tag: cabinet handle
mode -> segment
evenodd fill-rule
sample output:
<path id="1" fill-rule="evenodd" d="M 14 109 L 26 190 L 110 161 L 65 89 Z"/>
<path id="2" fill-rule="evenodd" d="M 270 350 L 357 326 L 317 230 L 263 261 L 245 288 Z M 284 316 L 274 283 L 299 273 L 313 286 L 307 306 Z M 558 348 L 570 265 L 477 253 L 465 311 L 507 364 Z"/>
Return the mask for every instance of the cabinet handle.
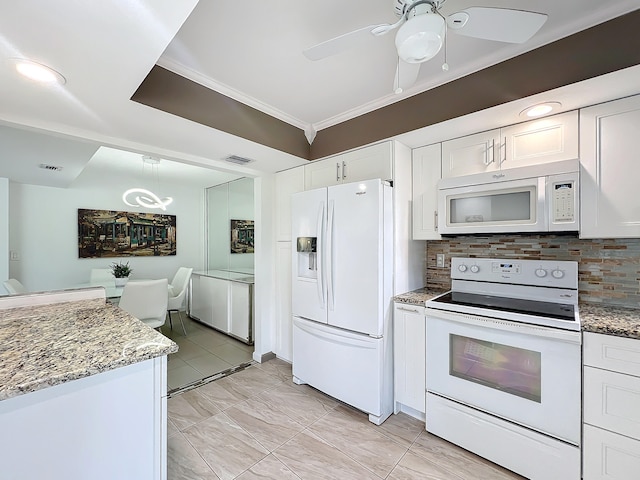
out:
<path id="1" fill-rule="evenodd" d="M 485 155 L 484 164 L 487 166 L 495 162 L 495 140 L 491 138 L 491 142 L 490 145 L 487 150 L 488 150 L 487 155 Z"/>
<path id="2" fill-rule="evenodd" d="M 398 306 L 397 309 L 399 310 L 412 312 L 416 313 L 420 313 L 420 311 L 416 308 L 408 308 L 400 306 Z"/>
<path id="3" fill-rule="evenodd" d="M 336 181 L 339 181 L 340 179 L 340 165 L 338 161 L 336 164 Z"/>
<path id="4" fill-rule="evenodd" d="M 434 212 L 434 230 L 437 231 L 438 231 L 438 214 L 437 210 L 435 211 Z"/>
<path id="5" fill-rule="evenodd" d="M 343 160 L 342 165 L 342 178 L 345 179 L 347 178 L 346 173 L 346 164 Z"/>

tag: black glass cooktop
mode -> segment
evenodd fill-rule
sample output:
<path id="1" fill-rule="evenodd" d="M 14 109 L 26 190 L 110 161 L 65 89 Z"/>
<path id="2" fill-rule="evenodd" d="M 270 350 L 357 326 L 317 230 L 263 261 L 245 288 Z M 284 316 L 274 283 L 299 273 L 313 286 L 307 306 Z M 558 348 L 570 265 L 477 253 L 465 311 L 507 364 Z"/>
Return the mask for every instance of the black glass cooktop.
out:
<path id="1" fill-rule="evenodd" d="M 571 322 L 575 322 L 574 305 L 570 304 L 563 304 L 547 302 L 486 295 L 452 291 L 433 300 L 434 304 L 441 303 L 468 306 L 499 311 L 503 311 L 556 319 Z"/>

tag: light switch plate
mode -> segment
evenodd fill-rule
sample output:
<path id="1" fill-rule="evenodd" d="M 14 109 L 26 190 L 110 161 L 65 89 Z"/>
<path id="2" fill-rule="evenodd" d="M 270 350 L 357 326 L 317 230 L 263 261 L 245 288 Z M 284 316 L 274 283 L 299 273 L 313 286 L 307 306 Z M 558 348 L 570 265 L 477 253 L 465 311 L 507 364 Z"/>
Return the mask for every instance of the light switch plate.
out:
<path id="1" fill-rule="evenodd" d="M 445 255 L 443 254 L 438 254 L 437 253 L 436 258 L 437 267 L 442 268 L 444 268 L 445 264 Z"/>

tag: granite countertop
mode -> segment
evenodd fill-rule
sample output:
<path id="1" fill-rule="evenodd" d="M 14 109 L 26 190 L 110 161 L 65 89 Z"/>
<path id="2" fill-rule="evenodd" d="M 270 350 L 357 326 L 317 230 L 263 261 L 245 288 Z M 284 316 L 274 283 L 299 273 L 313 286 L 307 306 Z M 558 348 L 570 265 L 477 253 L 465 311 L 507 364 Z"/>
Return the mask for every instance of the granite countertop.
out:
<path id="1" fill-rule="evenodd" d="M 579 313 L 581 321 L 582 331 L 638 339 L 640 339 L 640 309 L 627 308 L 590 303 L 580 303 L 579 308 Z M 426 301 L 445 292 L 425 288 L 421 288 L 413 291 L 398 295 L 393 298 L 394 302 L 420 306 L 424 306 Z"/>
<path id="2" fill-rule="evenodd" d="M 0 312 L 0 401 L 38 390 L 172 353 L 179 349 L 175 343 L 120 309 L 100 299 L 86 300 L 7 309 Z"/>
<path id="3" fill-rule="evenodd" d="M 581 303 L 579 306 L 579 312 L 582 325 L 582 331 L 638 339 L 640 339 L 640 309 L 626 308 L 590 303 Z"/>
<path id="4" fill-rule="evenodd" d="M 393 299 L 394 302 L 421 306 L 425 306 L 425 302 L 445 292 L 436 290 L 429 289 L 425 287 L 409 292 L 395 296 Z"/>
<path id="5" fill-rule="evenodd" d="M 204 276 L 237 282 L 241 283 L 252 284 L 256 283 L 255 282 L 253 273 L 236 271 L 226 270 L 206 270 L 204 271 L 194 271 L 192 275 L 197 275 Z"/>

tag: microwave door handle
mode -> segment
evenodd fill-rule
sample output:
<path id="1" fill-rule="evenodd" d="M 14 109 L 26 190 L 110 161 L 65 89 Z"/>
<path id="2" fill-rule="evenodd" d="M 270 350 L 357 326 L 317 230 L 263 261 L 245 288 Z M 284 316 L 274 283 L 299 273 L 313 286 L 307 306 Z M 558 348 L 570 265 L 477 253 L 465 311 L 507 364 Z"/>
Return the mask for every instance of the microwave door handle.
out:
<path id="1" fill-rule="evenodd" d="M 503 139 L 503 143 L 501 144 L 502 150 L 501 155 L 500 166 L 506 161 L 507 145 L 507 139 L 506 134 Z"/>

